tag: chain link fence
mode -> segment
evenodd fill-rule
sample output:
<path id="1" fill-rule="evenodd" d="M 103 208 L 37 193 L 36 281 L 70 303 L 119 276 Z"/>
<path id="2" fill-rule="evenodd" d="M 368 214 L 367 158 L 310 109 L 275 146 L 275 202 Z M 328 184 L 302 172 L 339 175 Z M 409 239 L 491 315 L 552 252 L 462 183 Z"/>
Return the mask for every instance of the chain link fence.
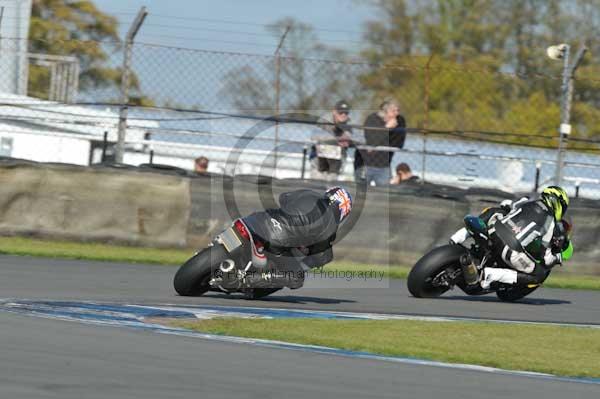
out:
<path id="1" fill-rule="evenodd" d="M 351 145 L 338 156 L 342 168 L 328 179 L 351 180 L 355 178 L 353 159 L 357 151 L 394 151 L 390 170 L 405 162 L 423 182 L 465 187 L 488 187 L 523 193 L 553 181 L 556 171 L 561 88 L 561 76 L 534 75 L 524 76 L 466 60 L 460 62 L 431 57 L 395 58 L 391 64 L 371 64 L 360 61 L 338 61 L 197 50 L 136 43 L 132 47 L 132 72 L 124 163 L 166 165 L 192 170 L 197 156 L 209 158 L 208 172 L 228 174 L 266 174 L 284 178 L 315 178 L 314 145 L 325 136 L 336 147 L 339 143 L 330 133 L 334 103 L 343 99 L 351 106 L 350 120 L 341 127 L 352 132 Z M 28 53 L 22 40 L 2 38 L 0 42 L 0 81 L 1 93 L 0 156 L 22 158 L 36 161 L 87 164 L 113 161 L 118 130 L 123 52 L 118 45 L 101 64 L 113 72 L 100 76 L 96 65 L 82 65 L 72 55 Z M 600 126 L 600 81 L 586 76 L 576 79 L 572 118 L 573 127 L 563 168 L 564 182 L 571 194 L 600 199 Z M 367 116 L 377 112 L 383 99 L 395 98 L 406 123 L 406 140 L 402 148 L 369 144 L 362 133 Z M 29 81 L 27 87 L 11 84 L 14 79 Z M 72 42 L 65 42 L 65 48 L 76 48 Z M 387 136 L 388 128 L 381 128 L 380 133 Z M 239 155 L 233 163 L 231 153 Z"/>

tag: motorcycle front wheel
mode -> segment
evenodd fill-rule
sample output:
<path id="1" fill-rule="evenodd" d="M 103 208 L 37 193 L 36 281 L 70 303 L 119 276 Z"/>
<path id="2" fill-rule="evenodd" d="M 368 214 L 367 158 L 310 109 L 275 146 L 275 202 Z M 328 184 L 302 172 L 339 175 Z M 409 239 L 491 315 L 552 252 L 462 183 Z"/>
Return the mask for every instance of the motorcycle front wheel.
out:
<path id="1" fill-rule="evenodd" d="M 550 276 L 550 271 L 546 271 L 544 278 L 540 282 L 540 284 L 532 286 L 517 285 L 507 286 L 500 286 L 496 292 L 497 297 L 501 300 L 507 302 L 513 302 L 521 299 L 529 295 L 542 285 L 541 284 Z"/>
<path id="2" fill-rule="evenodd" d="M 182 296 L 200 296 L 210 289 L 209 281 L 213 277 L 213 271 L 217 271 L 220 263 L 227 259 L 230 256 L 222 245 L 214 245 L 203 250 L 195 255 L 187 261 L 180 267 L 175 276 L 173 281 L 174 287 L 177 293 Z"/>
<path id="3" fill-rule="evenodd" d="M 507 302 L 513 302 L 523 298 L 535 291 L 539 286 L 532 287 L 522 286 L 511 286 L 509 287 L 503 287 L 499 288 L 496 292 L 496 296 L 501 300 Z"/>
<path id="4" fill-rule="evenodd" d="M 423 256 L 410 271 L 407 282 L 409 292 L 414 296 L 418 298 L 432 298 L 440 296 L 450 288 L 446 286 L 436 286 L 432 284 L 434 278 L 446 269 L 450 267 L 460 265 L 460 257 L 468 251 L 460 245 L 446 245 L 435 248 Z"/>
<path id="5" fill-rule="evenodd" d="M 266 297 L 269 295 L 282 289 L 283 288 L 254 288 L 246 295 L 246 299 L 253 300 L 261 299 Z"/>

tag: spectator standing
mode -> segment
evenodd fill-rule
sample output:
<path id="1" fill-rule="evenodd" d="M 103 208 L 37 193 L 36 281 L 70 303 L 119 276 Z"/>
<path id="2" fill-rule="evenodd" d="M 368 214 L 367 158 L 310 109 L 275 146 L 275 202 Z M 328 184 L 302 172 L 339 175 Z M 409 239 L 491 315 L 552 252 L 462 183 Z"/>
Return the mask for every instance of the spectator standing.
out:
<path id="1" fill-rule="evenodd" d="M 208 158 L 204 157 L 205 156 L 201 156 L 197 158 L 196 158 L 194 162 L 194 172 L 200 174 L 204 174 L 208 173 L 208 168 L 209 162 Z"/>
<path id="2" fill-rule="evenodd" d="M 412 171 L 409 165 L 405 163 L 401 163 L 396 166 L 396 174 L 390 181 L 390 185 L 398 185 L 402 183 L 411 181 L 415 182 L 419 180 L 419 178 L 411 173 Z"/>
<path id="3" fill-rule="evenodd" d="M 382 103 L 378 112 L 369 115 L 366 119 L 364 125 L 365 138 L 367 146 L 381 146 L 403 148 L 406 136 L 406 123 L 404 118 L 400 113 L 398 103 L 394 100 L 387 100 Z M 366 167 L 366 177 L 369 184 L 382 185 L 388 184 L 390 179 L 390 166 L 394 153 L 389 151 L 361 150 L 360 153 Z"/>
<path id="4" fill-rule="evenodd" d="M 325 122 L 325 124 L 319 126 L 319 134 L 313 135 L 314 144 L 311 149 L 311 153 L 312 177 L 331 181 L 337 180 L 344 161 L 347 155 L 347 150 L 351 143 L 352 129 L 347 125 L 350 119 L 349 115 L 351 108 L 349 104 L 344 100 L 340 100 L 335 105 L 331 112 L 319 118 L 319 122 Z"/>
<path id="5" fill-rule="evenodd" d="M 361 154 L 361 150 L 357 148 L 355 148 L 353 164 L 354 174 L 354 178 L 355 182 L 357 182 L 365 179 L 366 175 L 364 161 Z"/>

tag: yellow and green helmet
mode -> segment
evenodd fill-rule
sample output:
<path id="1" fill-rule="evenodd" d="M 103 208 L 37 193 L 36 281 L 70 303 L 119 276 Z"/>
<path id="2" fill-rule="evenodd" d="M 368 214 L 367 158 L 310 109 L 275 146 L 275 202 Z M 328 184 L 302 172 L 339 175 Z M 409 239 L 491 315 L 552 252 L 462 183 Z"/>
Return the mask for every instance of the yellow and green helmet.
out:
<path id="1" fill-rule="evenodd" d="M 555 219 L 558 221 L 562 219 L 567 210 L 569 204 L 569 200 L 568 196 L 566 192 L 563 188 L 556 186 L 549 186 L 544 189 L 541 194 L 541 200 L 549 209 L 553 211 Z"/>

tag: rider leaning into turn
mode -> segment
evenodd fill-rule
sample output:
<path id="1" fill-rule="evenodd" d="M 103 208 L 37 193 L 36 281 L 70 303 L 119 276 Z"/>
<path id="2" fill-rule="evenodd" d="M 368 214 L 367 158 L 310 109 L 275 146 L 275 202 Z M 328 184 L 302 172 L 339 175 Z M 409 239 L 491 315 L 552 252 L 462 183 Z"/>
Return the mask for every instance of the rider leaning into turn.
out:
<path id="1" fill-rule="evenodd" d="M 331 187 L 324 193 L 306 189 L 283 193 L 279 196 L 280 207 L 253 213 L 243 219 L 256 238 L 265 244 L 264 249 L 278 265 L 278 269 L 286 271 L 289 277 L 294 277 L 286 284 L 291 288 L 299 288 L 304 282 L 304 271 L 309 269 L 322 266 L 332 261 L 333 257 L 332 245 L 339 227 L 349 217 L 352 207 L 352 197 L 346 189 L 341 187 Z M 293 256 L 284 256 L 289 253 Z"/>
<path id="2" fill-rule="evenodd" d="M 573 248 L 569 235 L 571 226 L 564 218 L 569 203 L 569 199 L 564 189 L 557 186 L 549 186 L 542 191 L 540 198 L 531 200 L 525 197 L 515 202 L 508 200 L 502 202 L 499 207 L 487 208 L 480 216 L 487 224 L 495 252 L 509 268 L 484 267 L 480 283 L 483 289 L 488 289 L 491 283 L 496 282 L 507 284 L 519 284 L 528 285 L 541 283 L 547 274 L 548 270 L 568 259 L 572 256 Z M 451 237 L 451 243 L 462 244 L 469 236 L 466 228 L 462 228 Z"/>

